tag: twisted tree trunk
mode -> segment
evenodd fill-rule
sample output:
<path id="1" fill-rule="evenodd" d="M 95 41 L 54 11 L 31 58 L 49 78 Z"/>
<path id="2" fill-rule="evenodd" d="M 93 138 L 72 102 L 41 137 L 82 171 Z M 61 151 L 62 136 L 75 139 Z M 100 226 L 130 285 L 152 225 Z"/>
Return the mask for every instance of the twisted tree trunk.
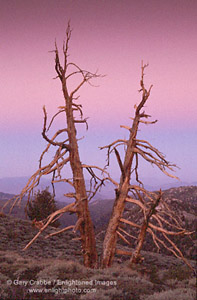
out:
<path id="1" fill-rule="evenodd" d="M 145 216 L 144 220 L 139 233 L 137 245 L 133 254 L 131 258 L 131 263 L 137 263 L 139 260 L 140 262 L 140 252 L 142 248 L 145 238 L 149 223 L 150 220 L 152 216 L 155 212 L 156 207 L 158 206 L 162 195 L 161 190 L 160 191 L 159 195 L 156 199 L 152 204 Z"/>
<path id="2" fill-rule="evenodd" d="M 135 154 L 136 156 L 136 166 L 134 169 L 136 173 L 136 178 L 138 181 L 137 167 L 138 169 L 138 161 L 136 153 L 136 138 L 138 130 L 139 124 L 141 122 L 141 118 L 145 118 L 150 117 L 141 111 L 149 96 L 152 86 L 147 91 L 144 86 L 144 70 L 147 65 L 142 65 L 142 74 L 140 83 L 142 94 L 142 98 L 140 103 L 136 108 L 135 115 L 132 126 L 129 130 L 130 134 L 128 140 L 123 143 L 126 145 L 126 151 L 123 165 L 118 151 L 116 147 L 120 144 L 119 140 L 106 147 L 110 149 L 113 144 L 116 156 L 121 172 L 120 184 L 116 191 L 116 198 L 110 220 L 107 229 L 103 245 L 103 252 L 102 267 L 104 268 L 110 266 L 113 260 L 116 249 L 117 234 L 117 230 L 124 210 L 126 198 L 127 198 L 130 187 L 131 170 Z"/>
<path id="3" fill-rule="evenodd" d="M 93 268 L 97 267 L 97 254 L 95 237 L 93 224 L 91 219 L 90 212 L 88 206 L 88 199 L 86 191 L 85 181 L 83 172 L 83 168 L 80 159 L 77 140 L 76 134 L 75 121 L 73 114 L 73 105 L 72 99 L 68 94 L 65 79 L 64 81 L 64 77 L 62 81 L 62 85 L 65 101 L 66 112 L 67 122 L 67 129 L 69 144 L 69 155 L 70 165 L 72 170 L 73 176 L 73 183 L 75 191 L 76 207 L 76 212 L 78 219 L 77 227 L 76 230 L 79 229 L 81 237 L 82 247 L 82 252 L 85 266 Z"/>
<path id="4" fill-rule="evenodd" d="M 118 228 L 120 219 L 121 219 L 124 210 L 125 204 L 125 200 L 128 194 L 130 184 L 131 168 L 134 156 L 135 140 L 137 134 L 140 116 L 137 114 L 133 123 L 133 125 L 130 131 L 130 136 L 128 142 L 127 147 L 124 164 L 122 165 L 119 155 L 117 151 L 115 152 L 120 165 L 121 173 L 120 185 L 116 190 L 116 197 L 111 216 L 107 229 L 103 245 L 103 252 L 102 267 L 104 268 L 110 266 L 113 260 L 115 254 L 116 248 L 117 234 L 116 232 Z"/>

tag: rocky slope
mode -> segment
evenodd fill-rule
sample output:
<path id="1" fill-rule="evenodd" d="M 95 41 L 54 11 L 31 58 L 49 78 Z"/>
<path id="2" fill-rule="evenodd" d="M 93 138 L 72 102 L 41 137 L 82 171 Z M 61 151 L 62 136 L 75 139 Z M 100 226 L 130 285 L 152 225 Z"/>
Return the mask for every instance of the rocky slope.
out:
<path id="1" fill-rule="evenodd" d="M 184 187 L 172 188 L 164 191 L 163 197 L 165 201 L 182 221 L 183 226 L 190 231 L 196 231 L 196 223 L 197 201 L 197 186 L 182 186 Z M 96 232 L 98 238 L 102 240 L 110 217 L 113 204 L 114 200 L 97 200 L 90 203 L 90 209 Z M 196 249 L 197 240 L 195 234 L 192 234 L 191 237 L 186 236 L 184 237 L 177 237 L 173 239 L 181 250 L 182 250 L 185 256 L 191 259 L 196 259 Z M 134 205 L 124 212 L 124 217 L 135 222 L 139 224 L 142 222 L 141 215 L 138 210 Z M 26 218 L 24 210 L 26 202 L 22 200 L 21 207 L 15 207 L 12 212 L 12 216 L 24 219 Z M 61 223 L 61 227 L 67 226 L 76 222 L 76 218 L 75 215 L 65 214 L 60 219 Z M 147 235 L 145 243 L 143 249 L 156 252 L 157 250 L 152 241 L 150 235 Z M 0 193 L 0 206 L 2 206 L 12 195 Z M 131 247 L 135 247 L 135 240 L 130 239 Z M 162 248 L 161 249 L 161 253 L 169 255 L 170 253 Z M 62 202 L 57 202 L 58 207 L 62 207 L 66 204 Z M 8 212 L 10 206 L 8 206 L 4 212 Z M 132 234 L 134 232 L 129 232 Z"/>
<path id="2" fill-rule="evenodd" d="M 24 246 L 36 235 L 37 229 L 33 228 L 30 221 L 15 218 L 1 214 L 0 217 L 0 235 L 1 239 L 0 248 L 0 299 L 5 300 L 11 300 L 18 299 L 25 300 L 44 299 L 48 300 L 53 299 L 64 300 L 126 300 L 130 299 L 135 300 L 142 300 L 169 299 L 194 300 L 196 295 L 195 284 L 195 278 L 192 271 L 179 260 L 173 257 L 163 255 L 150 252 L 141 252 L 145 259 L 143 263 L 139 265 L 130 266 L 128 261 L 123 261 L 117 257 L 112 267 L 106 270 L 98 269 L 92 270 L 84 268 L 82 264 L 82 260 L 80 242 L 72 239 L 76 236 L 70 231 L 46 239 L 47 235 L 53 232 L 53 228 L 47 228 L 31 246 L 28 250 L 23 251 Z M 98 252 L 101 253 L 102 242 L 99 239 L 97 242 Z M 196 263 L 191 261 L 193 265 Z"/>

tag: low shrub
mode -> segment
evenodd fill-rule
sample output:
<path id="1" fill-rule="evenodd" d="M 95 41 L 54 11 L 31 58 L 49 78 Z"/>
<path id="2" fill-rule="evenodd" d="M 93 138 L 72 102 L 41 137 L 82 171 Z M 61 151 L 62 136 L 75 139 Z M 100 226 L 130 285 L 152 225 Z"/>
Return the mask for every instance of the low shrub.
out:
<path id="1" fill-rule="evenodd" d="M 176 279 L 180 281 L 191 278 L 193 274 L 192 273 L 191 269 L 184 265 L 185 266 L 176 266 L 170 267 L 167 271 L 163 273 L 163 277 L 162 280 Z"/>
<path id="2" fill-rule="evenodd" d="M 147 297 L 147 295 L 144 295 L 139 299 L 144 300 L 176 300 L 174 299 L 183 300 L 192 300 L 196 299 L 196 292 L 194 289 L 178 288 L 179 289 L 170 290 L 159 293 L 155 293 L 152 295 Z"/>
<path id="3" fill-rule="evenodd" d="M 37 275 L 42 268 L 41 266 L 30 265 L 30 266 L 25 267 L 17 270 L 14 274 L 17 279 L 22 280 L 31 280 L 31 279 L 35 280 Z"/>
<path id="4" fill-rule="evenodd" d="M 136 295 L 136 297 L 140 295 L 141 294 L 149 294 L 153 293 L 154 289 L 154 285 L 149 281 L 140 277 L 136 277 L 128 278 L 126 276 L 121 278 L 117 281 L 117 287 L 125 293 L 129 295 Z"/>
<path id="5" fill-rule="evenodd" d="M 104 290 L 100 290 L 98 291 L 97 292 L 93 294 L 94 293 L 88 293 L 80 296 L 80 300 L 93 300 L 91 299 L 98 300 L 109 300 L 111 299 L 109 295 L 108 296 Z"/>
<path id="6" fill-rule="evenodd" d="M 80 300 L 102 300 L 119 300 L 123 299 L 122 296 L 122 292 L 119 290 L 115 288 L 106 289 L 106 288 L 104 289 L 97 289 L 96 293 L 86 293 L 88 294 L 81 295 Z"/>
<path id="7" fill-rule="evenodd" d="M 54 280 L 61 279 L 59 280 L 74 279 L 78 279 L 82 278 L 88 273 L 88 269 L 87 269 L 83 266 L 77 262 L 71 261 L 56 261 L 55 264 L 51 265 L 47 265 L 44 269 L 39 272 L 37 276 L 37 279 L 43 279 Z"/>

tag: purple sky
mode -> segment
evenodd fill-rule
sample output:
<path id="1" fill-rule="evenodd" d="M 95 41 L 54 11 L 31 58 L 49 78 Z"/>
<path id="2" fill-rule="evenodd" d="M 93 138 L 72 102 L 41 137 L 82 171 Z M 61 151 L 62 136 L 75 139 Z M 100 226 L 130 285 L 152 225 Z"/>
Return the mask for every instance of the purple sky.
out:
<path id="1" fill-rule="evenodd" d="M 70 19 L 73 30 L 70 46 L 70 59 L 75 62 L 83 68 L 94 71 L 98 68 L 100 73 L 108 75 L 98 81 L 99 88 L 92 88 L 88 85 L 80 91 L 85 116 L 89 117 L 89 131 L 80 133 L 86 137 L 80 144 L 81 157 L 83 162 L 103 166 L 105 162 L 105 151 L 101 152 L 98 147 L 109 143 L 118 138 L 127 136 L 126 130 L 120 129 L 120 125 L 129 125 L 134 112 L 134 105 L 140 101 L 139 86 L 141 59 L 149 63 L 146 73 L 145 82 L 147 87 L 153 83 L 153 90 L 146 107 L 147 113 L 151 114 L 153 119 L 160 120 L 156 125 L 149 126 L 141 125 L 139 135 L 148 140 L 156 147 L 166 154 L 167 159 L 182 168 L 175 173 L 183 181 L 193 182 L 197 180 L 196 164 L 197 128 L 196 118 L 197 106 L 196 102 L 197 86 L 196 82 L 197 74 L 196 70 L 197 62 L 196 50 L 197 46 L 196 32 L 197 24 L 197 2 L 192 0 L 99 0 L 0 0 L 0 61 L 1 65 L 0 82 L 0 133 L 1 139 L 0 150 L 1 160 L 0 177 L 24 176 L 30 175 L 36 170 L 39 157 L 45 144 L 41 136 L 43 118 L 42 107 L 45 103 L 49 116 L 54 113 L 59 105 L 63 105 L 60 82 L 52 79 L 55 75 L 53 53 L 48 52 L 54 49 L 55 37 L 61 50 L 68 20 Z M 172 180 L 159 175 L 155 168 L 149 167 L 141 162 L 142 177 L 156 177 L 159 182 Z M 114 177 L 119 177 L 119 172 L 114 160 L 111 170 Z"/>

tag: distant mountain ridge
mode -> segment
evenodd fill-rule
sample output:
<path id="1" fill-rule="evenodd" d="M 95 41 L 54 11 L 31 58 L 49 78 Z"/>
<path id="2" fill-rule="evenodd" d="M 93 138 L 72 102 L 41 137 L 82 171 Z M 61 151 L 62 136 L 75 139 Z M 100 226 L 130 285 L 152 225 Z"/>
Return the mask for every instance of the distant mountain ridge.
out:
<path id="1" fill-rule="evenodd" d="M 192 214 L 195 215 L 197 208 L 197 186 L 184 186 L 176 188 L 171 188 L 163 191 L 166 202 L 178 209 L 183 211 L 187 211 Z M 102 227 L 102 225 L 107 223 L 110 216 L 114 201 L 115 197 L 110 198 L 112 199 L 96 199 L 91 201 L 89 205 L 93 220 L 98 227 Z M 20 206 L 15 206 L 12 213 L 16 217 L 25 218 L 25 214 L 24 211 L 27 200 L 26 196 L 21 202 Z M 14 197 L 14 194 L 4 193 L 0 192 L 0 211 L 5 202 Z M 71 216 L 67 215 L 66 219 L 63 223 L 63 225 L 68 225 L 70 221 L 76 220 L 74 215 Z M 56 201 L 58 208 L 61 208 L 68 204 L 68 202 Z M 7 214 L 9 211 L 9 204 L 5 210 Z"/>
<path id="2" fill-rule="evenodd" d="M 0 178 L 0 191 L 4 193 L 15 194 L 19 194 L 23 188 L 24 188 L 28 181 L 30 177 L 7 177 L 3 178 Z M 144 185 L 147 190 L 153 191 L 161 189 L 164 190 L 175 187 L 186 186 L 192 186 L 190 185 L 196 186 L 197 182 L 188 183 L 186 182 L 174 181 L 167 183 L 161 184 L 163 185 L 156 184 L 153 182 L 158 182 L 152 178 L 150 179 L 150 183 L 148 178 L 144 179 L 145 184 Z M 115 188 L 111 183 L 107 182 L 102 188 L 103 189 L 99 190 L 94 198 L 95 200 L 106 199 L 110 199 L 114 198 L 114 188 Z M 57 183 L 55 184 L 56 190 L 56 200 L 59 201 L 70 201 L 63 194 L 68 193 L 72 192 L 72 187 L 67 183 Z M 50 179 L 42 178 L 40 182 L 40 185 L 35 189 L 41 189 L 41 190 L 47 187 L 48 185 L 51 190 L 51 186 Z M 89 185 L 89 180 L 86 180 L 86 184 L 88 188 Z"/>

